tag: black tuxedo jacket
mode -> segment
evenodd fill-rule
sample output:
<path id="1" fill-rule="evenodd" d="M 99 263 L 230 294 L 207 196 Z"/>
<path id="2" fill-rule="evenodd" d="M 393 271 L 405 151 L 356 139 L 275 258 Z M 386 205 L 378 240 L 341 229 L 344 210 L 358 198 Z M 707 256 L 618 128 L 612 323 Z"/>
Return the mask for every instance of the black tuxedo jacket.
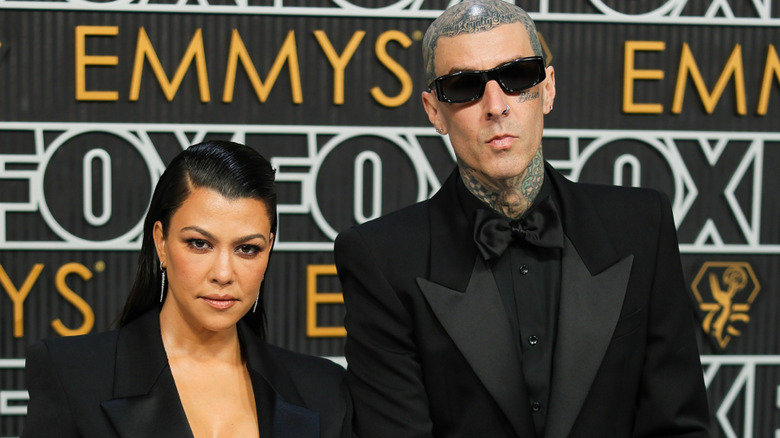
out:
<path id="1" fill-rule="evenodd" d="M 433 436 L 474 437 L 535 436 L 531 410 L 522 375 L 521 361 L 492 272 L 478 252 L 457 197 L 457 169 L 431 199 L 341 233 L 335 243 L 335 257 L 345 296 L 347 338 L 345 352 L 348 361 L 347 380 L 354 401 L 356 433 L 364 437 L 414 437 Z M 560 303 L 545 437 L 611 437 L 708 436 L 709 412 L 695 336 L 692 307 L 684 285 L 675 230 L 668 200 L 656 191 L 572 183 L 547 165 L 545 176 L 552 182 L 559 204 L 566 241 L 562 254 Z"/>
<path id="2" fill-rule="evenodd" d="M 92 437 L 99 438 L 122 437 L 191 437 L 192 433 L 177 392 L 160 335 L 158 310 L 152 310 L 119 330 L 93 335 L 45 340 L 32 345 L 28 350 L 25 375 L 30 397 L 28 414 L 22 434 L 23 438 L 54 437 Z M 247 358 L 257 409 L 261 437 L 337 437 L 351 435 L 351 403 L 342 381 L 343 368 L 325 359 L 301 355 L 266 344 L 240 321 L 239 336 Z"/>

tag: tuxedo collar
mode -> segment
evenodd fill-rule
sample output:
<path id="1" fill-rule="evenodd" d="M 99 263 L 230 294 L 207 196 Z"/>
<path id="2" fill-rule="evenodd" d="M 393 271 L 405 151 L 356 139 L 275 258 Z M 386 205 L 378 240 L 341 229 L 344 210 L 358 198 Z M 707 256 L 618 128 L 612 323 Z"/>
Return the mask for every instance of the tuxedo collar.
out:
<path id="1" fill-rule="evenodd" d="M 475 259 L 478 253 L 476 245 L 473 240 L 469 220 L 464 212 L 457 186 L 461 181 L 457 166 L 430 201 L 430 237 L 431 245 L 429 267 L 430 265 L 430 280 L 452 289 L 464 291 L 470 279 Z"/>
<path id="2" fill-rule="evenodd" d="M 619 256 L 612 241 L 612 236 L 604 226 L 602 221 L 593 207 L 591 201 L 578 185 L 570 181 L 545 162 L 545 179 L 549 180 L 557 199 L 564 232 L 587 267 L 591 275 L 597 275 L 620 260 Z"/>
<path id="3" fill-rule="evenodd" d="M 457 166 L 430 201 L 430 230 L 431 240 L 430 267 L 430 280 L 457 290 L 465 290 L 470 277 L 475 258 L 478 252 L 472 237 L 472 222 L 469 218 L 467 211 L 469 207 L 465 205 L 459 193 L 458 184 L 462 184 Z M 560 213 L 564 233 L 571 242 L 592 275 L 596 275 L 617 262 L 620 258 L 612 242 L 611 234 L 607 231 L 587 197 L 577 185 L 567 179 L 545 162 L 545 179 L 549 181 L 552 194 Z M 445 259 L 448 263 L 440 263 Z"/>

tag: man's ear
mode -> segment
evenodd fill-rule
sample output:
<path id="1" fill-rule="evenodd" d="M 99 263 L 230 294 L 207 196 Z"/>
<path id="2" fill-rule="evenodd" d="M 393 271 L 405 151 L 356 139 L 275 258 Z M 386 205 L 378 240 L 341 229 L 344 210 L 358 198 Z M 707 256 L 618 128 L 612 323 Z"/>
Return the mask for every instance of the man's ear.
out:
<path id="1" fill-rule="evenodd" d="M 545 115 L 550 113 L 553 108 L 554 99 L 556 94 L 555 79 L 555 74 L 554 69 L 551 65 L 546 68 L 546 74 L 547 76 L 545 80 L 542 84 L 542 89 L 544 106 L 543 111 Z"/>
<path id="2" fill-rule="evenodd" d="M 432 91 L 423 91 L 421 96 L 423 103 L 423 105 L 430 122 L 438 132 L 443 134 L 447 132 L 447 128 L 441 115 L 440 108 L 441 101 L 440 103 Z"/>

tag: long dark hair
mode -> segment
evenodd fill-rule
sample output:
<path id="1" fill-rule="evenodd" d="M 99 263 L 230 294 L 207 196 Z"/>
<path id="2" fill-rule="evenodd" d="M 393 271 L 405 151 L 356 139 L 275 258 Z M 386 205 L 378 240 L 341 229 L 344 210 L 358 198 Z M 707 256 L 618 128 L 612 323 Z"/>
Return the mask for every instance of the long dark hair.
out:
<path id="1" fill-rule="evenodd" d="M 207 141 L 189 147 L 177 155 L 166 168 L 156 185 L 144 223 L 142 246 L 138 261 L 138 268 L 133 285 L 119 320 L 120 328 L 154 307 L 160 307 L 161 270 L 153 239 L 153 228 L 156 221 L 162 222 L 163 232 L 167 234 L 171 218 L 189 195 L 191 188 L 208 188 L 229 199 L 252 198 L 264 202 L 271 222 L 270 230 L 275 236 L 277 227 L 277 201 L 274 181 L 275 171 L 265 158 L 249 147 L 228 141 Z M 265 316 L 263 301 L 265 281 L 261 285 L 257 312 L 249 312 L 242 318 L 261 338 L 265 337 Z"/>

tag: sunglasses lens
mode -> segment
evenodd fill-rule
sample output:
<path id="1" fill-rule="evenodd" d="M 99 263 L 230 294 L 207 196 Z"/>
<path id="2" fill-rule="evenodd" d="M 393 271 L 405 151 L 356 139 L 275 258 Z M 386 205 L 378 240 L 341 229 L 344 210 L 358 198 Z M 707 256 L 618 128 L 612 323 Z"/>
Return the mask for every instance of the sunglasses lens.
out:
<path id="1" fill-rule="evenodd" d="M 461 74 L 444 78 L 440 82 L 440 89 L 445 100 L 452 102 L 465 102 L 473 100 L 480 96 L 484 87 L 485 83 L 480 74 L 470 73 Z"/>
<path id="2" fill-rule="evenodd" d="M 518 92 L 527 89 L 540 82 L 544 79 L 544 70 L 539 62 L 531 60 L 520 60 L 505 66 L 498 71 L 499 80 L 508 92 Z"/>
<path id="3" fill-rule="evenodd" d="M 445 102 L 456 103 L 469 102 L 480 98 L 484 92 L 486 81 L 497 80 L 505 93 L 516 93 L 532 87 L 545 79 L 546 75 L 543 62 L 541 57 L 531 57 L 513 61 L 493 69 L 484 71 L 462 72 L 437 78 L 434 82 L 437 86 L 438 99 Z"/>

